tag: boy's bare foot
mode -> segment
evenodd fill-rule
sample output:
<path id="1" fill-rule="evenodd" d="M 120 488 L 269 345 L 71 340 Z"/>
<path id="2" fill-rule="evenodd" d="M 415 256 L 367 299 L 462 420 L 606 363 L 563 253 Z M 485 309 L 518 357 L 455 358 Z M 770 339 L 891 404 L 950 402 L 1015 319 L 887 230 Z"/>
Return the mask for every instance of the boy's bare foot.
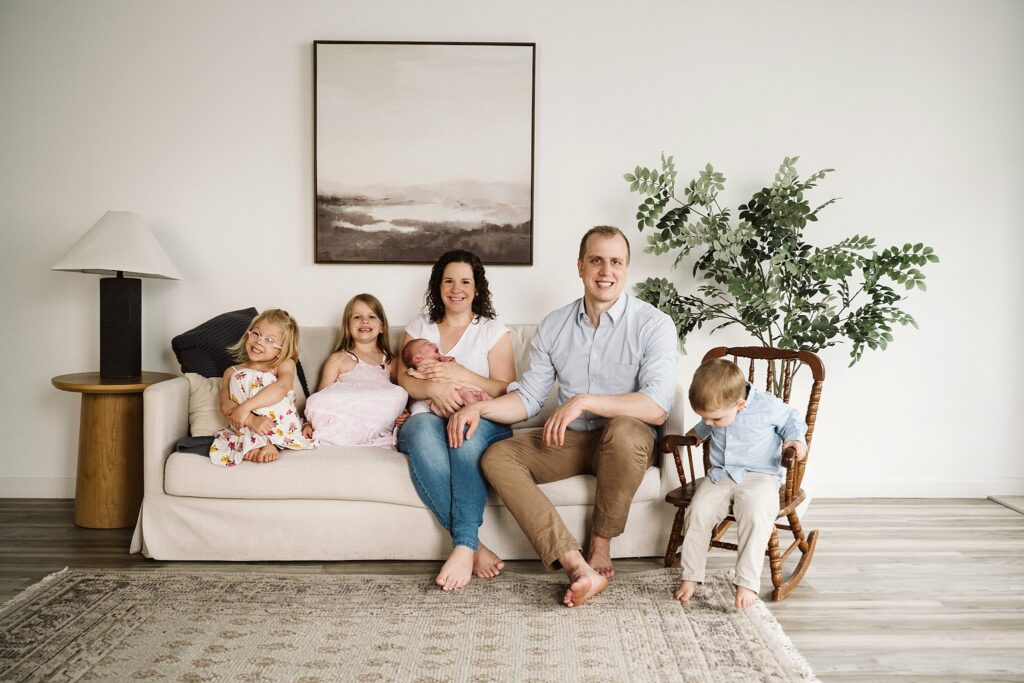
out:
<path id="1" fill-rule="evenodd" d="M 569 577 L 571 583 L 563 599 L 563 603 L 568 607 L 573 607 L 581 605 L 607 588 L 608 580 L 596 571 L 585 561 L 580 553 L 574 550 L 559 558 Z"/>
<path id="2" fill-rule="evenodd" d="M 593 570 L 608 579 L 612 578 L 615 572 L 610 555 L 610 539 L 592 533 L 589 543 L 587 562 Z"/>
<path id="3" fill-rule="evenodd" d="M 469 582 L 472 575 L 474 564 L 474 551 L 467 546 L 457 545 L 453 550 L 448 559 L 444 564 L 435 580 L 436 584 L 446 591 L 457 590 L 465 587 Z"/>
<path id="4" fill-rule="evenodd" d="M 492 551 L 480 542 L 478 551 L 474 554 L 473 569 L 473 575 L 480 578 L 489 579 L 498 576 L 504 567 L 504 562 Z"/>
<path id="5" fill-rule="evenodd" d="M 690 600 L 694 594 L 697 583 L 696 581 L 688 580 L 683 580 L 677 589 L 674 594 L 674 598 L 682 602 L 686 602 Z"/>
<path id="6" fill-rule="evenodd" d="M 258 449 L 254 449 L 249 451 L 244 454 L 243 459 L 260 463 L 273 461 L 278 459 L 279 452 L 275 446 L 268 444 Z"/>
<path id="7" fill-rule="evenodd" d="M 753 591 L 747 588 L 740 586 L 736 586 L 736 595 L 735 608 L 744 608 L 751 607 L 756 602 L 757 594 Z"/>

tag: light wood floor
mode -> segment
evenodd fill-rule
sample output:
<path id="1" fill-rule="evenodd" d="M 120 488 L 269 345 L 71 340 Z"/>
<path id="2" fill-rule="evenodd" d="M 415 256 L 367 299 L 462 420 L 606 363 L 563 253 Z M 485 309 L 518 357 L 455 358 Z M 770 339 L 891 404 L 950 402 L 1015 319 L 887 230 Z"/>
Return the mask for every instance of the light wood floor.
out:
<path id="1" fill-rule="evenodd" d="M 822 533 L 813 564 L 802 585 L 786 600 L 768 605 L 822 681 L 932 681 L 1024 681 L 1024 515 L 986 499 L 817 499 L 804 519 L 805 529 L 820 528 Z M 171 568 L 190 571 L 255 571 L 337 573 L 424 573 L 436 571 L 438 563 L 416 562 L 258 563 L 162 563 L 126 554 L 132 530 L 96 531 L 73 527 L 71 500 L 0 499 L 0 604 L 48 574 L 63 568 Z M 620 572 L 660 568 L 660 559 L 617 560 Z M 533 562 L 511 562 L 508 572 L 536 572 L 542 570 Z M 710 563 L 712 567 L 731 567 L 732 557 L 717 550 Z M 771 585 L 766 571 L 762 586 Z"/>

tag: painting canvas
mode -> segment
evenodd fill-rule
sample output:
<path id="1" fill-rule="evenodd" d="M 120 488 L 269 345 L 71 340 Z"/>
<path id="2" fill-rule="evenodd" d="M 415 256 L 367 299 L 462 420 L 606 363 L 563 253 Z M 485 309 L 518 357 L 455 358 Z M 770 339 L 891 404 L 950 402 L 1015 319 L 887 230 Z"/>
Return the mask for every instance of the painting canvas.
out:
<path id="1" fill-rule="evenodd" d="M 315 42 L 315 262 L 320 263 L 430 263 L 448 249 L 467 249 L 477 254 L 486 264 L 532 264 L 534 44 L 343 42 Z"/>

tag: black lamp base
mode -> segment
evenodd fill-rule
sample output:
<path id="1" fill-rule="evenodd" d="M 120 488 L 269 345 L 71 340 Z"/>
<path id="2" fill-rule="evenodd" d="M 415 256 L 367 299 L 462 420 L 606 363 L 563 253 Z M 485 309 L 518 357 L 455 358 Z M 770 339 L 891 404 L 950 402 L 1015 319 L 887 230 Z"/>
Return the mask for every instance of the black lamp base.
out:
<path id="1" fill-rule="evenodd" d="M 128 379 L 141 377 L 141 279 L 119 277 L 101 278 L 100 286 L 100 378 L 105 379 Z"/>

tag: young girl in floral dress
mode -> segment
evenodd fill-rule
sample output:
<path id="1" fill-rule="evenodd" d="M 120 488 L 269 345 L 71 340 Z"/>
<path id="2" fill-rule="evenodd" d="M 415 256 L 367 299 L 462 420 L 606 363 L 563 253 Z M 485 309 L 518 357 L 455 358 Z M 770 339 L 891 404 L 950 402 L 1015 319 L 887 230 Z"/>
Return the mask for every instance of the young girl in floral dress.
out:
<path id="1" fill-rule="evenodd" d="M 408 415 L 405 410 L 408 399 L 406 391 L 396 383 L 397 361 L 388 345 L 388 324 L 382 305 L 373 295 L 362 293 L 352 298 L 345 307 L 340 341 L 335 351 L 325 362 L 318 391 L 308 398 L 305 411 L 315 437 L 325 443 L 348 446 L 363 445 L 395 450 L 395 431 Z"/>
<path id="2" fill-rule="evenodd" d="M 220 399 L 220 409 L 228 418 L 230 424 L 216 435 L 209 454 L 212 463 L 232 468 L 244 460 L 268 462 L 278 459 L 278 447 L 296 450 L 316 448 L 317 441 L 302 434 L 303 421 L 297 410 L 293 388 L 298 354 L 298 328 L 296 322 L 287 312 L 280 309 L 268 309 L 254 319 L 241 339 L 228 350 L 239 363 L 224 373 Z"/>

